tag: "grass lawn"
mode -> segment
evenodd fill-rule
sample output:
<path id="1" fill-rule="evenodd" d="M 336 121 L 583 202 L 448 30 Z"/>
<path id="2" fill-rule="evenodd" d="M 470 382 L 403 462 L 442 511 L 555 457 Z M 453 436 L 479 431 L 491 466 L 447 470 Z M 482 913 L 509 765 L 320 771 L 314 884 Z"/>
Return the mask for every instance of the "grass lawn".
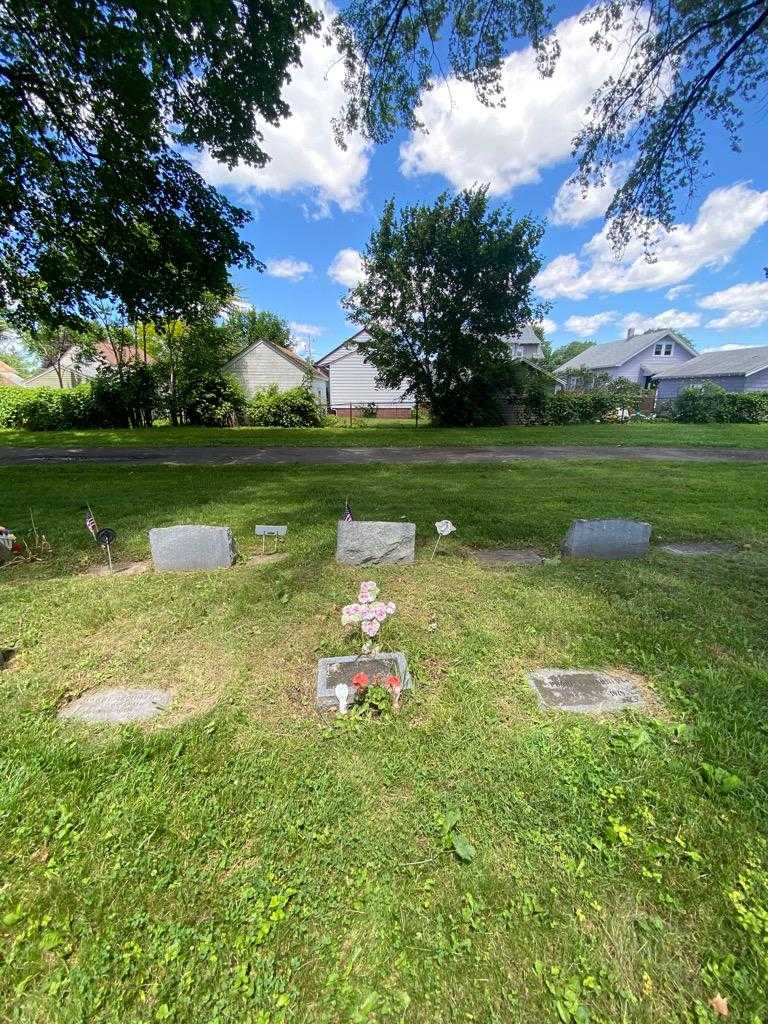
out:
<path id="1" fill-rule="evenodd" d="M 768 791 L 768 532 L 765 514 L 768 466 L 532 462 L 507 466 L 22 468 L 2 470 L 3 523 L 22 530 L 30 507 L 54 546 L 54 561 L 0 572 L 0 646 L 20 649 L 0 679 L 4 710 L 0 720 L 0 1017 L 16 1023 L 357 1024 L 705 1022 L 717 1019 L 708 1001 L 725 996 L 734 1022 L 757 1024 L 768 1015 Z M 369 575 L 399 607 L 386 629 L 386 648 L 407 651 L 417 690 L 394 720 L 334 722 L 311 708 L 316 657 L 353 651 L 339 624 L 339 611 Z M 94 578 L 76 574 L 100 557 L 82 526 L 82 502 L 119 533 L 119 555 L 146 557 L 148 527 L 183 521 L 231 524 L 245 551 L 255 549 L 254 522 L 290 524 L 286 562 L 207 574 Z M 659 539 L 720 538 L 749 546 L 733 557 L 685 560 L 655 553 L 640 563 L 561 563 L 504 571 L 480 569 L 459 546 L 539 545 L 552 554 L 572 517 L 623 514 L 649 519 Z M 601 720 L 541 712 L 522 675 L 533 666 L 618 667 L 644 676 L 659 705 L 653 717 L 629 713 Z M 333 564 L 334 523 L 347 494 L 358 518 L 415 519 L 420 543 L 416 565 L 361 572 Z M 62 699 L 110 683 L 172 688 L 172 708 L 151 727 L 87 731 L 53 718 Z M 463 863 L 440 842 L 444 816 L 453 811 L 476 856 Z M 458 540 L 429 562 L 434 521 L 447 515 L 458 525 Z"/>
<path id="2" fill-rule="evenodd" d="M 0 429 L 0 446 L 108 447 L 115 446 L 145 447 L 223 445 L 267 447 L 280 445 L 321 447 L 525 445 L 617 445 L 755 448 L 768 448 L 768 424 L 679 424 L 659 422 L 624 424 L 592 424 L 546 427 L 438 428 L 421 425 L 417 428 L 412 421 L 373 421 L 358 421 L 351 427 L 340 421 L 339 425 L 314 429 L 162 427 L 137 430 L 91 430 L 48 432 Z"/>

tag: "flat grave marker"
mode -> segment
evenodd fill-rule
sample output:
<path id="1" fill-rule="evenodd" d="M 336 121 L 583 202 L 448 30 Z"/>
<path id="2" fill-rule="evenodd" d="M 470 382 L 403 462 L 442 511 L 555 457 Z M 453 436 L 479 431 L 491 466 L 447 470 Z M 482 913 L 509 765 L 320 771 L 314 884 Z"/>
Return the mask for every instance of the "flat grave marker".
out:
<path id="1" fill-rule="evenodd" d="M 336 686 L 347 685 L 350 702 L 356 692 L 351 680 L 357 673 L 365 673 L 369 678 L 372 685 L 383 684 L 388 676 L 395 675 L 400 679 L 403 691 L 412 688 L 413 684 L 407 665 L 406 655 L 402 652 L 383 652 L 378 654 L 343 656 L 324 658 L 318 660 L 316 683 L 315 703 L 318 710 L 339 709 L 339 703 L 336 693 Z"/>
<path id="2" fill-rule="evenodd" d="M 578 669 L 559 669 L 545 668 L 532 671 L 526 677 L 538 696 L 540 707 L 580 713 L 597 714 L 621 711 L 628 709 L 642 709 L 645 705 L 645 698 L 633 681 L 625 676 L 592 670 Z"/>
<path id="3" fill-rule="evenodd" d="M 619 518 L 611 519 L 577 519 L 572 522 L 562 545 L 562 553 L 566 556 L 577 558 L 607 559 L 618 559 L 642 557 L 648 552 L 651 533 L 651 525 L 645 522 Z"/>
<path id="4" fill-rule="evenodd" d="M 531 548 L 513 549 L 501 548 L 499 549 L 477 549 L 472 552 L 472 558 L 483 566 L 498 568 L 506 568 L 514 566 L 531 566 L 544 564 L 545 556 L 538 550 Z"/>
<path id="5" fill-rule="evenodd" d="M 338 521 L 336 556 L 337 562 L 348 565 L 413 564 L 415 556 L 415 524 L 400 522 L 362 521 L 342 521 Z"/>
<path id="6" fill-rule="evenodd" d="M 171 527 L 153 529 L 148 532 L 152 559 L 156 572 L 174 571 L 207 570 L 232 567 L 237 557 L 237 550 L 231 530 L 227 527 L 217 526 L 180 525 Z"/>
<path id="7" fill-rule="evenodd" d="M 72 720 L 90 724 L 123 724 L 147 720 L 157 715 L 169 705 L 171 698 L 170 691 L 155 689 L 140 689 L 113 688 L 85 694 L 61 708 L 56 716 L 62 720 Z"/>
<path id="8" fill-rule="evenodd" d="M 659 549 L 665 553 L 680 557 L 688 557 L 731 554 L 736 553 L 739 549 L 737 545 L 728 543 L 701 541 L 697 542 L 672 542 L 659 545 Z"/>

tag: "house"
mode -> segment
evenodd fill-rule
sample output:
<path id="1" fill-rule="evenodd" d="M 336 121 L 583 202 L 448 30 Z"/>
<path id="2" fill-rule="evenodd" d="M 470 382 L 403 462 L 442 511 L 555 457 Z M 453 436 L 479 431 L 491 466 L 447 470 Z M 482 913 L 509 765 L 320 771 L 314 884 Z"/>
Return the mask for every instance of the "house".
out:
<path id="1" fill-rule="evenodd" d="M 506 339 L 514 356 L 518 356 L 528 360 L 533 360 L 543 358 L 543 350 L 540 338 L 537 335 L 530 324 L 526 324 L 520 334 L 516 336 L 508 336 Z"/>
<path id="2" fill-rule="evenodd" d="M 404 396 L 401 389 L 388 389 L 376 385 L 377 371 L 374 365 L 366 361 L 357 347 L 358 342 L 369 338 L 367 331 L 363 328 L 317 361 L 316 365 L 328 373 L 329 385 L 329 405 L 331 410 L 339 413 L 351 411 L 356 412 L 369 405 L 377 405 L 377 417 L 382 418 L 409 418 L 416 403 L 412 395 Z M 530 325 L 526 325 L 520 335 L 506 339 L 514 355 L 526 361 L 541 357 L 542 353 L 541 343 Z"/>
<path id="3" fill-rule="evenodd" d="M 0 359 L 0 386 L 24 386 L 24 379 L 9 365 Z"/>
<path id="4" fill-rule="evenodd" d="M 624 339 L 590 347 L 557 368 L 558 375 L 566 378 L 566 387 L 574 387 L 578 382 L 571 374 L 581 371 L 589 371 L 596 374 L 606 374 L 611 378 L 623 378 L 650 388 L 659 372 L 671 366 L 678 367 L 694 359 L 698 355 L 691 345 L 672 330 L 654 330 L 637 333 L 631 328 Z"/>
<path id="5" fill-rule="evenodd" d="M 768 391 L 768 345 L 723 351 L 706 352 L 679 366 L 673 366 L 658 371 L 655 378 L 658 382 L 657 401 L 675 398 L 684 388 L 710 381 L 721 386 L 729 392 Z"/>
<path id="6" fill-rule="evenodd" d="M 328 376 L 326 371 L 301 358 L 292 351 L 277 344 L 264 340 L 259 340 L 250 345 L 227 362 L 222 369 L 238 379 L 249 397 L 256 392 L 274 384 L 282 391 L 300 386 L 311 373 L 313 391 L 324 407 L 328 404 Z"/>
<path id="7" fill-rule="evenodd" d="M 132 346 L 123 346 L 121 350 L 121 360 L 119 360 L 110 342 L 102 341 L 95 344 L 95 356 L 84 358 L 77 346 L 73 346 L 62 355 L 59 363 L 60 381 L 56 366 L 49 366 L 22 381 L 24 387 L 55 387 L 72 388 L 85 381 L 94 379 L 99 369 L 105 366 L 117 366 L 120 361 L 123 365 L 144 360 L 144 355 Z M 154 362 L 154 358 L 148 354 L 146 362 Z"/>

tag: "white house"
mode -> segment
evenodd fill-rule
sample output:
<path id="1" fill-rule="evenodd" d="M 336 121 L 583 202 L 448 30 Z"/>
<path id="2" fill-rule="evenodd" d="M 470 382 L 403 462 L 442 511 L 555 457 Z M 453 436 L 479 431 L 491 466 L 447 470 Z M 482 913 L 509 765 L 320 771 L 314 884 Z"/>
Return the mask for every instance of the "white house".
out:
<path id="1" fill-rule="evenodd" d="M 590 347 L 557 368 L 557 374 L 569 383 L 569 371 L 588 371 L 598 374 L 606 374 L 611 378 L 624 378 L 646 387 L 650 386 L 658 372 L 672 366 L 677 366 L 695 358 L 697 354 L 690 344 L 673 331 L 665 330 L 654 330 L 638 333 L 631 328 L 624 339 Z"/>
<path id="2" fill-rule="evenodd" d="M 250 398 L 255 392 L 274 384 L 282 391 L 299 386 L 307 379 L 308 374 L 312 374 L 312 390 L 324 407 L 328 402 L 328 375 L 323 369 L 313 365 L 300 357 L 290 350 L 269 341 L 260 340 L 250 345 L 226 363 L 223 369 L 237 378 Z"/>
<path id="3" fill-rule="evenodd" d="M 357 348 L 357 342 L 369 338 L 367 331 L 363 328 L 317 361 L 316 365 L 328 373 L 329 389 L 329 405 L 331 410 L 342 413 L 351 409 L 358 412 L 364 406 L 372 404 L 377 406 L 378 418 L 408 418 L 416 403 L 413 396 L 404 397 L 401 390 L 378 387 L 376 383 L 377 370 L 371 363 L 367 362 Z M 538 358 L 543 354 L 540 342 L 530 325 L 526 325 L 520 335 L 506 339 L 514 356 L 528 360 Z"/>
<path id="4" fill-rule="evenodd" d="M 59 362 L 60 379 L 55 366 L 49 366 L 23 380 L 23 386 L 32 388 L 39 387 L 72 388 L 85 381 L 94 379 L 99 369 L 105 366 L 118 366 L 118 359 L 112 346 L 107 342 L 102 341 L 95 345 L 95 358 L 83 358 L 78 348 L 73 346 L 64 353 Z M 124 346 L 121 351 L 122 365 L 143 360 L 143 355 L 131 346 Z M 147 355 L 147 362 L 154 362 L 153 356 Z"/>

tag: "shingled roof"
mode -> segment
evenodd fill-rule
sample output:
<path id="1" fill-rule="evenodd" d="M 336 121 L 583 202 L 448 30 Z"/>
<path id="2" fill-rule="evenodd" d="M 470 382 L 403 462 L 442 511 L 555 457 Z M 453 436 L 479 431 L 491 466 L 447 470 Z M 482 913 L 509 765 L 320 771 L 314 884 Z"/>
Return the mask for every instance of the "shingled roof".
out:
<path id="1" fill-rule="evenodd" d="M 723 376 L 748 376 L 761 370 L 768 368 L 768 346 L 760 346 L 728 350 L 706 352 L 687 362 L 658 371 L 654 376 L 659 379 Z"/>
<path id="2" fill-rule="evenodd" d="M 681 345 L 695 355 L 695 350 L 672 330 L 653 330 L 635 334 L 622 340 L 593 346 L 556 368 L 559 373 L 570 370 L 599 370 L 618 367 L 647 347 L 667 337 L 672 337 Z"/>

